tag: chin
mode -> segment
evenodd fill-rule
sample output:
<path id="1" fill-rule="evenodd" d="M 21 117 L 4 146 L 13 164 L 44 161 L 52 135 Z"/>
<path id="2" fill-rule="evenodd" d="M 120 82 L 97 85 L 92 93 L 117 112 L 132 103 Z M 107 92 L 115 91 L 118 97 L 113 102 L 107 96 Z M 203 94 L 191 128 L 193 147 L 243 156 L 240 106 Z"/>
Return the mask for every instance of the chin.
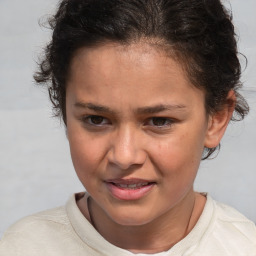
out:
<path id="1" fill-rule="evenodd" d="M 116 211 L 113 215 L 109 217 L 116 223 L 123 226 L 140 226 L 145 225 L 151 222 L 154 218 L 146 213 L 141 212 L 141 210 L 138 214 L 138 211 L 131 210 L 127 210 L 120 212 Z"/>

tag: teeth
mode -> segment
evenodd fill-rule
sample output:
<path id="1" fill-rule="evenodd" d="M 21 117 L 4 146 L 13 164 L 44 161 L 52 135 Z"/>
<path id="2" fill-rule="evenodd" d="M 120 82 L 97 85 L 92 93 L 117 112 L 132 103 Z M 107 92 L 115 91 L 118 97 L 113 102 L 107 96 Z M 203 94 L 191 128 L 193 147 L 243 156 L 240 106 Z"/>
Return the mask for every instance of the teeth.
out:
<path id="1" fill-rule="evenodd" d="M 131 184 L 126 187 L 130 188 L 136 188 L 137 186 L 137 184 Z"/>
<path id="2" fill-rule="evenodd" d="M 122 188 L 127 188 L 129 186 L 126 184 L 115 184 L 118 186 Z"/>
<path id="3" fill-rule="evenodd" d="M 131 184 L 114 184 L 117 186 L 123 188 L 135 189 L 140 187 L 148 185 L 150 183 L 144 182 L 146 183 Z"/>

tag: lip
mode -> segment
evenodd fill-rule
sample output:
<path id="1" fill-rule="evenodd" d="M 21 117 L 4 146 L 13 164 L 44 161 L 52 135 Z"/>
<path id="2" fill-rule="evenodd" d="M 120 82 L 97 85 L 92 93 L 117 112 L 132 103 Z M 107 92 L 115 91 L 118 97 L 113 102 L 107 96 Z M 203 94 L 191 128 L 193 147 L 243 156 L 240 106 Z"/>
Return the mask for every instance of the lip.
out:
<path id="1" fill-rule="evenodd" d="M 136 200 L 140 199 L 148 194 L 153 188 L 156 184 L 156 182 L 146 180 L 142 179 L 133 178 L 131 179 L 110 179 L 105 181 L 106 185 L 112 196 L 120 200 L 125 200 L 127 201 L 132 200 Z"/>

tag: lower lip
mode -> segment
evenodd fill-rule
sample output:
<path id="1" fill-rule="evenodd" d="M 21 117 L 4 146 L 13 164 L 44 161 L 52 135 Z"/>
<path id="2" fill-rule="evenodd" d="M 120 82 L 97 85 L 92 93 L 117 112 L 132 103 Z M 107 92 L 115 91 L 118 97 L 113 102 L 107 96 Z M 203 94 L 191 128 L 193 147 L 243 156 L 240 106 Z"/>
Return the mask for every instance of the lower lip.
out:
<path id="1" fill-rule="evenodd" d="M 149 185 L 141 187 L 134 189 L 123 188 L 116 186 L 111 183 L 106 183 L 109 190 L 113 196 L 114 197 L 120 200 L 137 200 L 143 197 L 149 193 L 153 188 L 155 184 L 153 183 Z"/>

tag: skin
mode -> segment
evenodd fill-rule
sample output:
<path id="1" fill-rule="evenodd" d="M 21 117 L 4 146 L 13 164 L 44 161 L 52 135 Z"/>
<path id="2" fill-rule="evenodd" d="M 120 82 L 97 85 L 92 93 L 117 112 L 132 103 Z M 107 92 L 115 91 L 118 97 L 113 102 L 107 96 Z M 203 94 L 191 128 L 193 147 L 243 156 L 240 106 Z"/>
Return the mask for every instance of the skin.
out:
<path id="1" fill-rule="evenodd" d="M 66 97 L 67 131 L 72 159 L 77 175 L 90 195 L 91 209 L 95 227 L 102 236 L 112 244 L 136 253 L 155 253 L 167 250 L 187 235 L 195 225 L 203 210 L 206 198 L 193 191 L 193 185 L 199 166 L 204 147 L 214 147 L 218 145 L 232 114 L 233 108 L 225 106 L 222 111 L 210 116 L 205 111 L 205 95 L 203 91 L 193 86 L 187 77 L 180 63 L 170 57 L 163 51 L 144 42 L 139 42 L 126 46 L 115 44 L 107 44 L 88 49 L 83 47 L 75 55 L 71 64 Z M 147 194 L 136 200 L 120 200 L 114 196 L 105 182 L 110 179 L 134 179 L 136 178 L 155 182 Z M 86 200 L 82 198 L 77 203 L 84 216 L 90 221 Z M 228 97 L 234 99 L 235 95 L 231 91 Z"/>

